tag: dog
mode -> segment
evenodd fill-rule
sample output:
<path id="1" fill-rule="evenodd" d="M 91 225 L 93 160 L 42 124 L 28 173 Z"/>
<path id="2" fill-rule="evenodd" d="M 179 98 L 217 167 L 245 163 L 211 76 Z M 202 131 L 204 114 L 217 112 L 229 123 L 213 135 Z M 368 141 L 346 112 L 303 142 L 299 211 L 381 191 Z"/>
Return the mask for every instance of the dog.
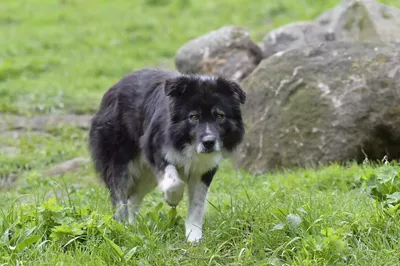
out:
<path id="1" fill-rule="evenodd" d="M 175 208 L 182 199 L 187 184 L 189 204 L 185 225 L 186 241 L 195 243 L 203 238 L 202 231 L 206 200 L 209 187 L 222 159 L 228 157 L 236 149 L 243 139 L 245 131 L 240 106 L 246 102 L 246 94 L 237 82 L 226 78 L 200 74 L 183 74 L 176 71 L 160 69 L 141 69 L 129 73 L 107 90 L 102 99 L 99 108 L 92 118 L 89 134 L 89 146 L 94 167 L 97 173 L 102 179 L 110 192 L 111 203 L 115 210 L 114 218 L 122 222 L 132 223 L 139 210 L 145 195 L 157 187 L 162 190 L 165 203 Z"/>

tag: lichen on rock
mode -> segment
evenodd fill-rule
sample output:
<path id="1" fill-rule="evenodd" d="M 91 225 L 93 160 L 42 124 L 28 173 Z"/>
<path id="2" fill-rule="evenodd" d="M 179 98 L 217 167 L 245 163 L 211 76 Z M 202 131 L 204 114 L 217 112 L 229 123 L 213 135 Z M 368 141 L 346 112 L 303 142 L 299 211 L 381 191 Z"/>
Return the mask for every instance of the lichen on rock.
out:
<path id="1" fill-rule="evenodd" d="M 399 49 L 380 43 L 363 43 L 334 42 L 321 45 L 309 46 L 288 51 L 281 55 L 271 57 L 262 61 L 252 74 L 245 79 L 242 84 L 247 93 L 248 101 L 243 110 L 247 130 L 245 141 L 234 161 L 236 165 L 257 173 L 283 167 L 310 166 L 337 161 L 342 162 L 350 160 L 362 161 L 365 152 L 371 159 L 379 159 L 386 155 L 392 158 L 400 158 L 400 149 L 395 148 L 400 145 L 400 132 L 400 117 L 395 116 L 400 100 L 400 70 L 398 66 L 400 59 Z M 375 142 L 381 146 L 371 145 Z"/>

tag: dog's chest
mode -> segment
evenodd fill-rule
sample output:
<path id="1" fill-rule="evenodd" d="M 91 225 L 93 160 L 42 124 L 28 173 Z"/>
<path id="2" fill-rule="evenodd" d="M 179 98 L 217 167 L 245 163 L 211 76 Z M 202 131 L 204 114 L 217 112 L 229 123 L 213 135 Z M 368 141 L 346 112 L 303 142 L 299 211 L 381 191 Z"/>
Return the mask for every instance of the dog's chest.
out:
<path id="1" fill-rule="evenodd" d="M 216 167 L 220 163 L 222 159 L 222 155 L 220 153 L 200 154 L 193 152 L 189 152 L 187 151 L 182 153 L 175 150 L 169 150 L 165 153 L 166 155 L 166 159 L 177 168 L 181 175 L 183 174 L 182 179 L 183 177 L 187 178 L 190 176 L 200 176 L 212 169 Z"/>

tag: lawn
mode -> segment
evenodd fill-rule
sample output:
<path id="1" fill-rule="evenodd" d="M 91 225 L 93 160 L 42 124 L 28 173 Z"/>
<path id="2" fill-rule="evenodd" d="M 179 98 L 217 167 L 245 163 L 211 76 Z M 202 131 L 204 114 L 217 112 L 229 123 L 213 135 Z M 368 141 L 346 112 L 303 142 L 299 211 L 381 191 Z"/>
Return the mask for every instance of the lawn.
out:
<path id="1" fill-rule="evenodd" d="M 400 165 L 388 162 L 366 162 L 362 166 L 351 163 L 340 165 L 334 164 L 316 169 L 293 169 L 256 176 L 232 169 L 230 161 L 224 162 L 211 187 L 204 231 L 205 239 L 198 246 L 185 243 L 184 222 L 186 214 L 186 199 L 175 211 L 163 203 L 161 192 L 155 191 L 147 197 L 138 222 L 128 227 L 113 220 L 107 192 L 96 177 L 90 164 L 63 175 L 46 175 L 44 171 L 59 163 L 77 157 L 87 158 L 87 129 L 67 123 L 41 129 L 29 130 L 22 125 L 14 126 L 15 118 L 26 122 L 33 116 L 92 115 L 106 89 L 129 71 L 145 67 L 161 67 L 172 68 L 175 51 L 188 40 L 227 24 L 240 25 L 249 29 L 255 41 L 260 42 L 270 29 L 298 20 L 312 19 L 340 1 L 306 0 L 259 1 L 239 0 L 202 1 L 188 0 L 81 1 L 75 0 L 2 0 L 0 7 L 0 265 L 398 265 L 400 260 L 400 216 L 397 208 L 400 201 Z M 400 7 L 399 0 L 384 1 Z"/>

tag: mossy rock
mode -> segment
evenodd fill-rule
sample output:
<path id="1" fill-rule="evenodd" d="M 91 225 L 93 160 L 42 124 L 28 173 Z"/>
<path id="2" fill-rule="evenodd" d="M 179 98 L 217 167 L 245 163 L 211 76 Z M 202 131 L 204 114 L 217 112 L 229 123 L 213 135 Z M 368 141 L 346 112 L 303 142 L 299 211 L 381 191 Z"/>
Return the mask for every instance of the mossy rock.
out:
<path id="1" fill-rule="evenodd" d="M 399 111 L 400 101 L 400 49 L 380 43 L 331 42 L 321 45 L 305 47 L 277 54 L 262 61 L 252 74 L 241 83 L 249 98 L 243 110 L 247 130 L 245 140 L 234 159 L 236 165 L 255 173 L 259 173 L 278 168 L 288 168 L 298 166 L 313 166 L 333 162 L 343 162 L 351 160 L 363 161 L 366 153 L 370 159 L 381 159 L 386 155 L 393 159 L 400 159 L 400 115 Z"/>
<path id="2" fill-rule="evenodd" d="M 185 44 L 176 52 L 175 63 L 177 70 L 183 73 L 199 73 L 224 76 L 237 81 L 243 80 L 246 76 L 250 74 L 262 59 L 262 51 L 260 47 L 251 40 L 249 31 L 241 27 L 233 26 L 225 26 L 189 41 Z"/>
<path id="3" fill-rule="evenodd" d="M 385 5 L 374 0 L 343 0 L 334 8 L 325 12 L 313 21 L 300 21 L 288 24 L 269 32 L 263 40 L 262 44 L 264 59 L 276 53 L 293 49 L 297 49 L 304 46 L 315 45 L 322 43 L 339 41 L 372 42 L 383 42 L 390 45 L 395 45 L 400 43 L 400 9 L 398 8 Z"/>
<path id="4" fill-rule="evenodd" d="M 399 33 L 400 29 L 400 9 L 395 7 L 385 5 L 374 0 L 344 0 L 334 8 L 326 12 L 316 19 L 316 21 L 320 26 L 324 26 L 327 30 L 331 30 L 337 41 L 379 41 L 389 43 L 400 43 L 400 37 Z"/>

